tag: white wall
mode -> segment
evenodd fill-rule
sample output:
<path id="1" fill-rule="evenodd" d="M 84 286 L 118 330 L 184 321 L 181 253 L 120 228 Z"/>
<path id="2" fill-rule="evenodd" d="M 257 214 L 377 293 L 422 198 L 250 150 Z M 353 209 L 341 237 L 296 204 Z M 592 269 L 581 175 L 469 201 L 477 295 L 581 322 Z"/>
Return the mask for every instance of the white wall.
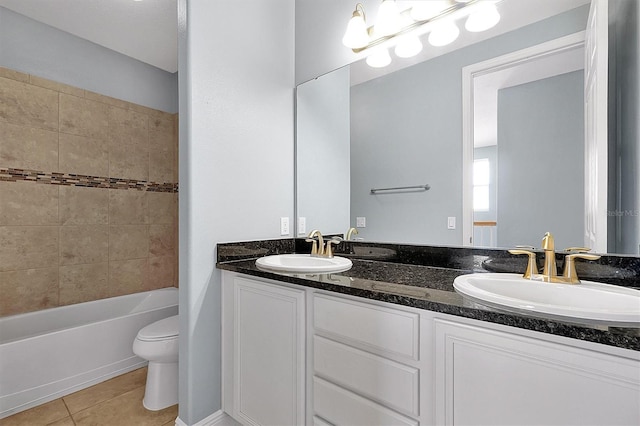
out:
<path id="1" fill-rule="evenodd" d="M 179 0 L 180 126 L 180 381 L 179 417 L 185 424 L 193 424 L 221 408 L 220 297 L 220 273 L 215 267 L 215 245 L 219 242 L 279 238 L 279 221 L 282 216 L 293 217 L 294 87 L 294 0 L 247 0 L 241 1 Z"/>
<path id="2" fill-rule="evenodd" d="M 0 66 L 45 78 L 108 96 L 171 113 L 178 112 L 178 85 L 176 73 L 170 73 L 32 19 L 0 6 Z"/>

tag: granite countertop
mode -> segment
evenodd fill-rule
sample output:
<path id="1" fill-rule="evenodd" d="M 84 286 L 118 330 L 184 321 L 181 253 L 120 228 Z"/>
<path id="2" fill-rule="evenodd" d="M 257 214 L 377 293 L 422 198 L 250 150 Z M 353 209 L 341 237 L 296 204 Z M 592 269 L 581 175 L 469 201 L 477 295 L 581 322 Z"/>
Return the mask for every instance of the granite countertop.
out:
<path id="1" fill-rule="evenodd" d="M 255 264 L 255 259 L 266 253 L 260 252 L 249 258 L 239 259 L 232 256 L 221 256 L 219 251 L 217 267 L 221 269 L 313 288 L 453 315 L 603 344 L 632 350 L 640 351 L 640 327 L 615 327 L 604 324 L 593 324 L 564 321 L 534 315 L 512 312 L 483 305 L 462 296 L 453 289 L 453 281 L 457 276 L 487 270 L 480 267 L 485 256 L 464 256 L 465 262 L 448 262 L 447 267 L 395 262 L 390 259 L 376 260 L 352 257 L 353 267 L 346 272 L 325 274 L 286 274 L 270 272 L 259 269 Z M 277 252 L 293 252 L 292 248 L 285 245 Z M 239 248 L 227 246 L 226 250 Z"/>

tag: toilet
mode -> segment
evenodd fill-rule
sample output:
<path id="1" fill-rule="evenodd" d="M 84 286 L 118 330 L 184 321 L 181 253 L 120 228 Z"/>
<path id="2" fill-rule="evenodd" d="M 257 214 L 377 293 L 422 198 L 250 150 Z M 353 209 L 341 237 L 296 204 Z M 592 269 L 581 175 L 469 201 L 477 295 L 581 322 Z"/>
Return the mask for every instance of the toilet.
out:
<path id="1" fill-rule="evenodd" d="M 155 322 L 146 326 L 139 331 L 133 343 L 133 351 L 135 355 L 149 361 L 143 406 L 149 410 L 156 411 L 178 403 L 178 342 L 179 316 L 175 315 Z"/>

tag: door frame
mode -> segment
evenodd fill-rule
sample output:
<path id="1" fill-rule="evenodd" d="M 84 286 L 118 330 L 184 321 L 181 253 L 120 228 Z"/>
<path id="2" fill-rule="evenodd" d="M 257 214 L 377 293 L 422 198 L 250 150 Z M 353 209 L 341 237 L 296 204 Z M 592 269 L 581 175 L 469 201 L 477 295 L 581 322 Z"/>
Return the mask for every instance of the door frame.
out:
<path id="1" fill-rule="evenodd" d="M 584 47 L 586 32 L 581 31 L 576 33 L 484 61 L 467 66 L 462 69 L 462 150 L 462 236 L 462 246 L 473 246 L 473 175 L 474 145 L 474 78 L 538 60 L 548 56 Z"/>

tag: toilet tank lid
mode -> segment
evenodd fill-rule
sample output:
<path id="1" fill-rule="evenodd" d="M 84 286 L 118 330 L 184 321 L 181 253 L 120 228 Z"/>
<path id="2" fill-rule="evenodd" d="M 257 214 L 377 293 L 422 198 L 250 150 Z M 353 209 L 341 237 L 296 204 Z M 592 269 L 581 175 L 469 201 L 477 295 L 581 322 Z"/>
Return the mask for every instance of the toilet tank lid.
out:
<path id="1" fill-rule="evenodd" d="M 179 326 L 179 316 L 175 315 L 155 322 L 146 326 L 140 330 L 137 337 L 142 340 L 160 340 L 178 336 Z"/>

